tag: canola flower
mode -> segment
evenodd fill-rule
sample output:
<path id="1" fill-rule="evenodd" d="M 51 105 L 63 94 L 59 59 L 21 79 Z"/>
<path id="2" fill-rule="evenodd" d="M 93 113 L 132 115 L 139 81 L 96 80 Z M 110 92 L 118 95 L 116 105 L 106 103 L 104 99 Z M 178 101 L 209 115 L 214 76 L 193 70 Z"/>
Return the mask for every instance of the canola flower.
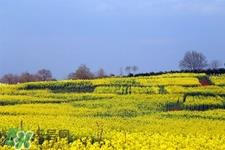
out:
<path id="1" fill-rule="evenodd" d="M 225 75 L 219 75 L 217 76 L 211 76 L 210 79 L 215 85 L 224 86 L 225 86 Z"/>
<path id="2" fill-rule="evenodd" d="M 225 80 L 224 76 L 211 76 L 210 79 L 216 84 L 202 87 L 198 78 L 206 75 L 204 74 L 178 73 L 147 77 L 138 77 L 126 78 L 118 77 L 90 80 L 63 81 L 45 82 L 29 83 L 13 85 L 0 84 L 0 142 L 1 140 L 0 149 L 10 150 L 15 148 L 4 145 L 4 134 L 7 129 L 15 127 L 20 127 L 22 120 L 24 130 L 36 133 L 30 144 L 30 149 L 35 150 L 44 149 L 49 150 L 109 150 L 119 149 L 168 150 L 188 150 L 205 149 L 210 150 L 225 149 L 225 117 L 224 105 L 225 100 L 224 95 L 225 93 L 223 84 Z M 43 130 L 43 133 L 47 133 L 49 129 L 54 129 L 58 132 L 63 129 L 69 130 L 71 137 L 67 139 L 58 137 L 53 140 L 45 137 L 40 141 L 39 129 Z M 203 111 L 195 109 L 186 111 L 184 106 L 210 106 L 212 105 L 221 106 L 220 109 L 212 107 Z M 169 111 L 166 109 L 170 105 L 180 106 Z M 184 102 L 184 94 L 189 94 L 186 98 Z"/>

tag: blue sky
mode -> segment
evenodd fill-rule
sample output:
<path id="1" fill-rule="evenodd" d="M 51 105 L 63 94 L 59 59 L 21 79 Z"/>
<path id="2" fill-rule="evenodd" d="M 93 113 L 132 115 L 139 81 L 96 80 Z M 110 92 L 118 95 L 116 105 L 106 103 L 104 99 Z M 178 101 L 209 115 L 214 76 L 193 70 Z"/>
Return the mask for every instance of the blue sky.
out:
<path id="1" fill-rule="evenodd" d="M 118 73 L 120 67 L 128 65 L 135 65 L 139 66 L 141 72 L 145 72 L 167 70 L 177 70 L 179 61 L 187 50 L 197 50 L 204 53 L 210 60 L 217 59 L 225 62 L 225 0 L 0 0 L 0 75 L 7 73 L 20 73 L 26 71 L 33 73 L 39 69 L 44 68 L 50 69 L 57 78 L 64 78 L 81 64 L 86 64 L 94 71 L 101 67 L 105 69 L 108 73 Z"/>

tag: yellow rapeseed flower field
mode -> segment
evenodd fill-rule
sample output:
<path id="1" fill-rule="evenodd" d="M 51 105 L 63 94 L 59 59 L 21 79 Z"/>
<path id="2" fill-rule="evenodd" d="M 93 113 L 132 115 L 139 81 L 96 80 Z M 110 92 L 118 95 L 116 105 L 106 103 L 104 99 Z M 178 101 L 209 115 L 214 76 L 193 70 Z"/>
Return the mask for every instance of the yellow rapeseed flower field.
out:
<path id="1" fill-rule="evenodd" d="M 25 131 L 32 131 L 34 134 L 31 140 L 31 150 L 116 150 L 186 150 L 225 150 L 225 89 L 223 84 L 225 80 L 224 76 L 211 76 L 212 85 L 202 86 L 199 81 L 202 76 L 206 76 L 205 74 L 177 73 L 157 76 L 124 78 L 120 77 L 97 79 L 93 80 L 61 81 L 29 83 L 13 85 L 0 84 L 0 149 L 7 150 L 12 150 L 15 148 L 6 144 L 9 129 L 16 128 Z"/>

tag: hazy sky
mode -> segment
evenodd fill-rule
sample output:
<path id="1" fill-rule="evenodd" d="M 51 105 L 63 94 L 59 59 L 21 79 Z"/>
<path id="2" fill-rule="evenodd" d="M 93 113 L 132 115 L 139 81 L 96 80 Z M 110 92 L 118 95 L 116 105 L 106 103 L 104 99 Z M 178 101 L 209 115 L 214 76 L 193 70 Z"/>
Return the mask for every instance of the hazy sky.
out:
<path id="1" fill-rule="evenodd" d="M 205 53 L 209 60 L 218 59 L 225 62 L 225 0 L 0 0 L 0 75 L 7 73 L 20 73 L 25 71 L 34 72 L 39 69 L 44 68 L 50 69 L 57 78 L 64 78 L 81 64 L 86 64 L 94 71 L 101 67 L 105 68 L 108 73 L 118 73 L 121 66 L 131 65 L 135 64 L 139 66 L 141 72 L 145 72 L 165 70 L 174 70 L 179 69 L 177 64 L 187 50 L 197 50 Z"/>

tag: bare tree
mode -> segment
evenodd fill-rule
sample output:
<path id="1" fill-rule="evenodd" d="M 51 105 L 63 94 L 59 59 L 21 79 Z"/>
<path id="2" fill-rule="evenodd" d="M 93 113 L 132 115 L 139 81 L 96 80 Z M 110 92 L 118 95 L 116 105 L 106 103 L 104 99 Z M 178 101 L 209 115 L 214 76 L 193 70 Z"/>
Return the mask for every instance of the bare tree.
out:
<path id="1" fill-rule="evenodd" d="M 1 82 L 4 83 L 11 84 L 15 84 L 19 82 L 19 77 L 16 75 L 11 74 L 7 74 L 5 75 L 1 78 Z"/>
<path id="2" fill-rule="evenodd" d="M 130 74 L 131 72 L 132 67 L 131 66 L 127 66 L 126 68 L 125 66 L 125 70 L 127 74 Z"/>
<path id="3" fill-rule="evenodd" d="M 69 79 L 75 79 L 75 74 L 76 73 L 72 72 L 66 77 Z"/>
<path id="4" fill-rule="evenodd" d="M 107 76 L 103 68 L 101 68 L 97 71 L 96 76 L 96 77 L 101 78 L 103 78 Z"/>
<path id="5" fill-rule="evenodd" d="M 73 73 L 70 73 L 68 76 L 69 79 L 93 79 L 94 77 L 94 75 L 87 66 L 82 64 L 83 65 L 80 65 L 78 69 Z"/>
<path id="6" fill-rule="evenodd" d="M 133 68 L 132 69 L 133 73 L 136 73 L 137 72 L 139 68 L 135 65 L 131 67 Z"/>
<path id="7" fill-rule="evenodd" d="M 201 53 L 196 51 L 190 51 L 186 52 L 186 53 L 183 59 L 180 61 L 179 66 L 181 69 L 188 70 L 200 70 L 206 68 L 208 65 L 206 57 Z"/>
<path id="8" fill-rule="evenodd" d="M 215 60 L 211 61 L 211 62 L 209 66 L 211 69 L 217 69 L 221 67 L 222 67 L 222 62 L 218 60 Z"/>
<path id="9" fill-rule="evenodd" d="M 27 72 L 22 73 L 19 77 L 19 82 L 22 83 L 28 82 L 32 82 L 36 81 L 36 79 L 35 75 L 33 75 Z"/>
<path id="10" fill-rule="evenodd" d="M 37 78 L 41 81 L 49 81 L 53 79 L 51 71 L 46 69 L 42 69 L 38 71 L 36 75 L 37 75 Z"/>
<path id="11" fill-rule="evenodd" d="M 1 82 L 10 84 L 23 83 L 28 82 L 45 81 L 53 80 L 52 75 L 50 71 L 45 69 L 44 69 L 37 71 L 37 74 L 31 74 L 27 72 L 25 72 L 18 76 L 19 75 L 8 74 L 4 75 L 0 80 Z"/>

